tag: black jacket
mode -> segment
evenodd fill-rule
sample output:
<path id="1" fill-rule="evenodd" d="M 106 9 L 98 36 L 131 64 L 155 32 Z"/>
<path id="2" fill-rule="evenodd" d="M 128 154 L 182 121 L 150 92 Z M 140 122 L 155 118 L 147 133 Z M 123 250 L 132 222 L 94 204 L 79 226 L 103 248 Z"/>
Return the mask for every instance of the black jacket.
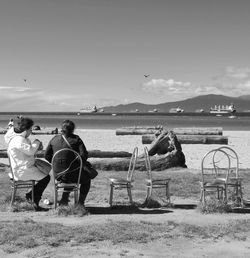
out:
<path id="1" fill-rule="evenodd" d="M 45 151 L 45 159 L 51 163 L 53 156 L 57 151 L 62 149 L 65 148 L 69 148 L 68 144 L 65 141 L 62 136 L 63 135 L 57 135 L 51 139 Z M 74 134 L 65 137 L 69 143 L 72 149 L 79 153 L 82 159 L 83 163 L 83 166 L 86 162 L 88 157 L 88 153 L 86 148 L 83 142 L 79 136 Z M 62 171 L 66 169 L 74 158 L 70 152 L 63 152 L 61 155 L 57 156 L 54 166 L 54 172 L 57 173 Z M 65 182 L 74 182 L 77 180 L 78 176 L 79 175 L 74 172 L 75 168 L 79 167 L 79 163 L 75 162 L 74 162 L 70 168 L 73 172 L 66 175 L 61 178 L 60 179 Z M 81 178 L 85 181 L 87 180 L 87 175 L 85 171 L 83 169 Z"/>

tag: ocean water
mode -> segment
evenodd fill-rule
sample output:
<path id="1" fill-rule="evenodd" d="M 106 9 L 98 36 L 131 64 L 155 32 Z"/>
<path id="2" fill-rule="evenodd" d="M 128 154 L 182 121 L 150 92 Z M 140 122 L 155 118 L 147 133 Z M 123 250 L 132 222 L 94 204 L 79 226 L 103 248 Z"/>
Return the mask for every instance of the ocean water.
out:
<path id="1" fill-rule="evenodd" d="M 157 114 L 149 115 L 119 115 L 113 116 L 110 114 L 101 115 L 97 114 L 86 114 L 78 116 L 78 115 L 69 113 L 67 114 L 60 113 L 54 114 L 44 113 L 31 113 L 26 115 L 34 120 L 35 125 L 38 125 L 42 128 L 53 128 L 57 127 L 60 128 L 61 122 L 66 119 L 69 119 L 75 122 L 77 129 L 115 129 L 130 126 L 154 126 L 161 125 L 168 129 L 172 129 L 178 127 L 221 127 L 227 131 L 246 131 L 250 130 L 250 116 L 237 116 L 233 118 L 229 116 L 222 116 L 220 117 L 214 116 L 180 115 L 173 115 L 169 116 L 165 115 L 155 115 Z M 10 118 L 13 118 L 15 122 L 17 122 L 17 118 L 16 114 L 8 114 L 0 114 L 0 127 L 5 129 Z"/>

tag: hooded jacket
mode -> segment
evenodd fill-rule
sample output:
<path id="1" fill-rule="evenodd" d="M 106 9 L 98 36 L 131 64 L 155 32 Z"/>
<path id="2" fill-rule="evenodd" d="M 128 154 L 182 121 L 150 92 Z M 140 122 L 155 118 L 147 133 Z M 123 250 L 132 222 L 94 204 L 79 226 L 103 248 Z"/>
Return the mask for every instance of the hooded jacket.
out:
<path id="1" fill-rule="evenodd" d="M 5 141 L 8 146 L 7 150 L 10 161 L 10 165 L 11 165 L 15 180 L 34 180 L 38 181 L 47 176 L 41 172 L 35 165 L 35 158 L 34 156 L 37 151 L 39 147 L 39 142 L 35 141 L 31 143 L 30 139 L 26 138 L 26 131 L 17 134 L 12 126 L 7 132 L 4 137 Z"/>

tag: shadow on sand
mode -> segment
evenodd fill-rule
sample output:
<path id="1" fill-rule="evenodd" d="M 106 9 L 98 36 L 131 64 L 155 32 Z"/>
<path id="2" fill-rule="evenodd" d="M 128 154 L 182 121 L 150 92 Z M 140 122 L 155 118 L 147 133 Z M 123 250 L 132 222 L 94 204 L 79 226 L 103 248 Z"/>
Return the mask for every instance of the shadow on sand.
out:
<path id="1" fill-rule="evenodd" d="M 174 211 L 172 211 L 166 208 L 155 208 L 151 209 L 147 208 L 142 208 L 135 206 L 122 206 L 118 205 L 120 206 L 104 207 L 87 207 L 87 208 L 91 215 L 92 214 L 127 214 L 159 214 L 170 213 Z"/>

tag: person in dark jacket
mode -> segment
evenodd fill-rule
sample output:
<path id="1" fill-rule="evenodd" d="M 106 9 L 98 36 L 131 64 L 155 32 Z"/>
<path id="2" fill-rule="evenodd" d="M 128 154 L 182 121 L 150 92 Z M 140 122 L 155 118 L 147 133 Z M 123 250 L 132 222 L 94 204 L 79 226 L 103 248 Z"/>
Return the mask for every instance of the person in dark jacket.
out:
<path id="1" fill-rule="evenodd" d="M 51 163 L 54 154 L 59 150 L 66 148 L 71 148 L 81 155 L 83 163 L 83 167 L 86 162 L 88 158 L 88 153 L 86 148 L 83 142 L 79 136 L 74 133 L 75 125 L 72 121 L 68 120 L 64 120 L 62 124 L 61 132 L 62 134 L 54 136 L 50 141 L 45 151 L 45 159 Z M 81 173 L 80 184 L 81 184 L 80 189 L 80 193 L 79 197 L 78 204 L 83 206 L 91 185 L 91 181 L 87 173 L 83 169 Z M 54 170 L 56 174 L 66 169 L 72 160 L 74 158 L 67 152 L 63 152 L 62 155 L 55 160 L 55 165 Z M 79 173 L 75 173 L 74 169 L 80 165 L 73 162 L 72 168 L 71 166 L 70 172 L 65 175 L 59 177 L 58 180 L 65 183 L 73 183 L 77 182 Z M 67 205 L 69 201 L 70 188 L 65 188 L 62 197 L 59 203 L 61 205 Z"/>

